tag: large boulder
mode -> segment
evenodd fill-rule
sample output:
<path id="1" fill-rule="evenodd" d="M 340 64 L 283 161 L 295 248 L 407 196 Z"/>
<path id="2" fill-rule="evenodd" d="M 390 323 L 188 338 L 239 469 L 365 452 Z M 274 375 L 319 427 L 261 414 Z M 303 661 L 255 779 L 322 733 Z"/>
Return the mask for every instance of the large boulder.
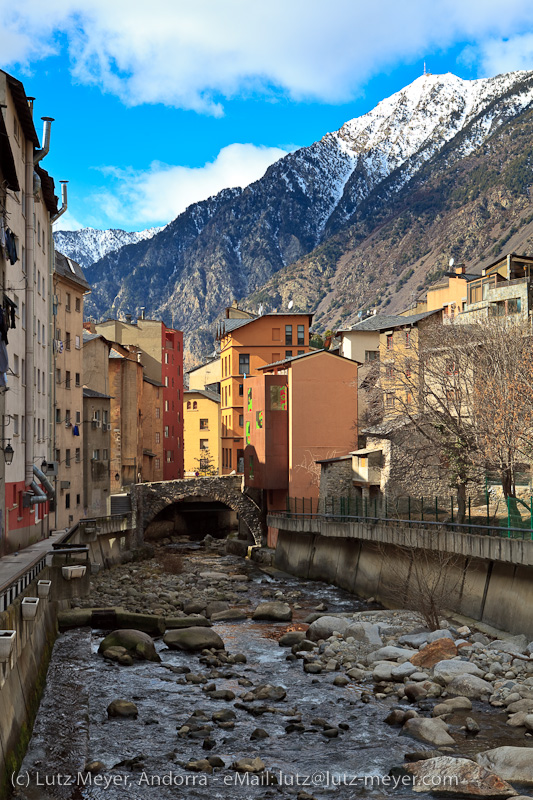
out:
<path id="1" fill-rule="evenodd" d="M 351 622 L 344 618 L 327 615 L 323 615 L 311 623 L 306 633 L 306 638 L 312 641 L 318 641 L 321 639 L 327 639 L 336 632 L 344 635 L 345 631 L 350 627 Z"/>
<path id="2" fill-rule="evenodd" d="M 271 601 L 269 602 L 261 603 L 255 610 L 253 614 L 253 620 L 266 620 L 280 622 L 292 621 L 292 611 L 290 607 L 287 603 L 279 601 Z"/>
<path id="3" fill-rule="evenodd" d="M 506 780 L 520 783 L 533 784 L 533 751 L 531 747 L 502 746 L 497 748 L 479 753 L 476 757 L 476 761 L 482 766 L 495 772 Z"/>
<path id="4" fill-rule="evenodd" d="M 482 678 L 484 674 L 481 669 L 471 662 L 459 660 L 452 660 L 448 659 L 439 662 L 434 665 L 433 674 L 435 680 L 444 684 L 448 684 L 452 682 L 454 678 L 469 674 L 477 677 Z"/>
<path id="5" fill-rule="evenodd" d="M 368 665 L 376 662 L 385 660 L 402 662 L 407 661 L 415 654 L 415 650 L 393 646 L 392 645 L 383 647 L 378 650 L 373 652 L 368 655 L 367 659 Z"/>
<path id="6" fill-rule="evenodd" d="M 234 608 L 228 608 L 227 610 L 223 610 L 218 612 L 213 612 L 211 615 L 211 622 L 236 621 L 240 621 L 248 619 L 246 612 L 242 609 Z"/>
<path id="7" fill-rule="evenodd" d="M 506 798 L 517 794 L 515 790 L 504 780 L 498 775 L 486 768 L 477 764 L 469 759 L 446 756 L 439 756 L 404 765 L 404 770 L 413 777 L 413 791 L 418 792 L 433 792 L 444 795 L 461 797 L 471 795 L 484 798 Z"/>
<path id="8" fill-rule="evenodd" d="M 410 662 L 415 666 L 425 669 L 429 669 L 438 663 L 445 659 L 451 659 L 457 656 L 457 648 L 453 640 L 448 637 L 430 641 L 421 649 L 410 658 Z"/>
<path id="9" fill-rule="evenodd" d="M 107 635 L 100 644 L 98 652 L 102 654 L 107 650 L 113 647 L 124 647 L 132 657 L 143 660 L 158 662 L 161 660 L 155 649 L 153 641 L 150 635 L 142 631 L 131 629 L 118 629 Z"/>
<path id="10" fill-rule="evenodd" d="M 492 684 L 474 675 L 468 674 L 455 677 L 447 686 L 447 692 L 451 695 L 463 696 L 472 699 L 482 699 L 487 698 L 492 694 L 493 690 Z"/>
<path id="11" fill-rule="evenodd" d="M 170 648 L 192 652 L 213 648 L 220 650 L 225 649 L 224 643 L 220 636 L 211 628 L 205 627 L 189 627 L 189 628 L 169 630 L 163 638 L 164 643 Z"/>
<path id="12" fill-rule="evenodd" d="M 109 718 L 117 717 L 118 718 L 137 718 L 138 714 L 138 710 L 136 706 L 133 702 L 120 699 L 115 699 L 107 706 L 107 713 Z"/>
<path id="13" fill-rule="evenodd" d="M 487 650 L 499 652 L 504 652 L 510 654 L 525 654 L 527 649 L 528 643 L 527 637 L 519 633 L 519 635 L 507 637 L 505 640 L 494 640 L 487 646 Z"/>
<path id="14" fill-rule="evenodd" d="M 420 630 L 410 632 L 399 637 L 398 642 L 399 645 L 406 646 L 414 649 L 422 646 L 427 642 L 430 630 Z"/>
<path id="15" fill-rule="evenodd" d="M 193 627 L 209 627 L 211 624 L 207 618 L 201 615 L 197 615 L 193 614 L 193 615 L 178 617 L 165 617 L 166 629 L 177 629 Z"/>
<path id="16" fill-rule="evenodd" d="M 449 728 L 447 724 L 440 718 L 435 718 L 431 719 L 416 717 L 417 718 L 408 719 L 405 724 L 403 730 L 415 738 L 438 747 L 452 745 L 456 743 L 448 732 Z"/>
<path id="17" fill-rule="evenodd" d="M 345 639 L 352 637 L 356 640 L 363 642 L 375 648 L 380 648 L 383 644 L 383 642 L 379 632 L 379 625 L 361 621 L 359 622 L 352 622 L 344 631 L 343 635 Z"/>

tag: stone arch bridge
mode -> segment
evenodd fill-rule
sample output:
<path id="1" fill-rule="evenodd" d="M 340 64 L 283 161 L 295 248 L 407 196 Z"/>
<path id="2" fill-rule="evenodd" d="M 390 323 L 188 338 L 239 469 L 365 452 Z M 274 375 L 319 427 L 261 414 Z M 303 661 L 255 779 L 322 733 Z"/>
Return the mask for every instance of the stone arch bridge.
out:
<path id="1" fill-rule="evenodd" d="M 238 517 L 247 527 L 256 545 L 261 545 L 264 529 L 264 521 L 262 511 L 251 498 L 242 491 L 242 476 L 217 476 L 207 477 L 189 478 L 162 482 L 137 484 L 131 487 L 132 508 L 136 522 L 137 539 L 139 543 L 144 540 L 144 534 L 148 526 L 161 511 L 173 504 L 198 497 L 223 503 L 237 513 Z"/>

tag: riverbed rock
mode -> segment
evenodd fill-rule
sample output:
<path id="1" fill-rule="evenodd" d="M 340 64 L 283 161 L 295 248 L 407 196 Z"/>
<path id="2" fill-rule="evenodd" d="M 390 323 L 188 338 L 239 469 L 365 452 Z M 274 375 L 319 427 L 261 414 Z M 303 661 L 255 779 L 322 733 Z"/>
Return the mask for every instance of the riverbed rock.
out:
<path id="1" fill-rule="evenodd" d="M 523 635 L 518 635 L 516 636 L 509 637 L 504 640 L 494 640 L 487 646 L 487 650 L 511 654 L 516 653 L 521 654 L 525 654 L 528 643 L 527 638 Z"/>
<path id="2" fill-rule="evenodd" d="M 340 633 L 342 636 L 350 625 L 350 621 L 343 618 L 326 615 L 320 617 L 311 623 L 306 633 L 306 638 L 312 641 L 316 642 L 322 639 L 327 639 L 332 636 L 335 632 Z"/>
<path id="3" fill-rule="evenodd" d="M 430 669 L 443 660 L 452 659 L 457 655 L 457 648 L 452 638 L 439 638 L 430 641 L 410 658 L 410 663 L 415 666 L 425 669 Z"/>
<path id="4" fill-rule="evenodd" d="M 281 686 L 274 686 L 270 684 L 264 684 L 257 687 L 250 693 L 256 701 L 270 700 L 276 702 L 283 701 L 286 697 L 286 690 Z"/>
<path id="5" fill-rule="evenodd" d="M 427 642 L 430 631 L 426 629 L 422 631 L 415 631 L 403 635 L 399 637 L 398 642 L 399 645 L 415 649 L 420 647 Z"/>
<path id="6" fill-rule="evenodd" d="M 198 772 L 206 772 L 210 774 L 213 772 L 213 767 L 208 759 L 201 759 L 197 760 L 188 762 L 185 768 L 188 770 Z"/>
<path id="7" fill-rule="evenodd" d="M 210 627 L 211 623 L 205 616 L 195 614 L 181 617 L 166 617 L 165 620 L 167 630 L 172 629 L 177 629 L 195 627 Z"/>
<path id="8" fill-rule="evenodd" d="M 392 672 L 395 667 L 396 666 L 394 662 L 384 661 L 374 664 L 374 668 L 372 673 L 372 677 L 374 682 L 378 683 L 382 681 L 392 681 Z"/>
<path id="9" fill-rule="evenodd" d="M 417 671 L 417 667 L 408 661 L 393 666 L 391 671 L 391 675 L 394 680 L 402 681 L 410 676 Z"/>
<path id="10" fill-rule="evenodd" d="M 199 573 L 199 577 L 210 582 L 215 582 L 229 579 L 226 573 L 215 571 L 205 571 Z"/>
<path id="11" fill-rule="evenodd" d="M 453 641 L 454 638 L 451 632 L 447 629 L 438 629 L 429 633 L 427 638 L 427 642 L 430 643 L 443 638 L 448 638 Z"/>
<path id="12" fill-rule="evenodd" d="M 371 653 L 367 657 L 367 663 L 370 664 L 380 661 L 385 661 L 385 660 L 402 662 L 407 661 L 415 654 L 415 650 L 388 645 L 390 646 L 383 647 Z"/>
<path id="13" fill-rule="evenodd" d="M 458 695 L 467 697 L 473 699 L 488 699 L 493 690 L 492 684 L 472 674 L 465 674 L 455 677 L 447 686 L 447 690 L 450 695 Z"/>
<path id="14" fill-rule="evenodd" d="M 450 745 L 454 745 L 455 742 L 448 732 L 449 728 L 447 724 L 440 718 L 429 719 L 417 717 L 407 720 L 404 725 L 403 730 L 410 735 L 419 740 L 438 747 Z"/>
<path id="15" fill-rule="evenodd" d="M 470 699 L 462 696 L 455 697 L 447 698 L 445 700 L 434 707 L 432 713 L 433 716 L 440 716 L 444 714 L 449 714 L 457 711 L 464 710 L 468 711 L 472 709 L 472 704 Z"/>
<path id="16" fill-rule="evenodd" d="M 99 653 L 103 653 L 111 647 L 124 647 L 132 657 L 143 660 L 158 662 L 161 660 L 155 649 L 153 641 L 150 635 L 142 631 L 131 629 L 120 629 L 112 632 L 105 637 L 100 644 L 99 649 Z"/>
<path id="17" fill-rule="evenodd" d="M 476 757 L 477 763 L 493 771 L 508 781 L 529 784 L 533 784 L 533 750 L 529 747 L 504 746 L 479 753 Z"/>
<path id="18" fill-rule="evenodd" d="M 456 678 L 467 674 L 475 676 L 479 678 L 483 678 L 484 674 L 481 669 L 471 662 L 453 659 L 448 659 L 436 663 L 433 669 L 433 675 L 435 680 L 444 684 L 449 684 Z"/>
<path id="19" fill-rule="evenodd" d="M 229 608 L 229 609 L 217 612 L 214 612 L 211 616 L 211 622 L 234 621 L 242 621 L 248 619 L 248 616 L 244 610 L 236 608 Z"/>
<path id="20" fill-rule="evenodd" d="M 265 768 L 265 764 L 260 757 L 254 758 L 243 758 L 236 761 L 231 764 L 232 769 L 239 772 L 250 773 L 257 773 L 262 772 Z"/>
<path id="21" fill-rule="evenodd" d="M 177 649 L 192 652 L 213 648 L 220 650 L 226 649 L 222 639 L 212 628 L 200 627 L 190 627 L 183 629 L 177 629 L 168 631 L 163 638 L 164 643 L 171 649 Z"/>
<path id="22" fill-rule="evenodd" d="M 290 621 L 292 618 L 292 611 L 290 607 L 287 603 L 279 601 L 271 601 L 269 602 L 261 603 L 255 610 L 252 617 L 255 620 L 266 620 L 280 622 Z"/>
<path id="23" fill-rule="evenodd" d="M 211 618 L 213 614 L 218 612 L 227 611 L 229 608 L 229 603 L 225 601 L 212 601 L 207 604 L 205 613 L 207 618 Z"/>
<path id="24" fill-rule="evenodd" d="M 133 665 L 133 658 L 124 647 L 114 646 L 116 647 L 111 647 L 105 650 L 102 654 L 105 659 L 113 661 L 120 664 L 124 666 L 129 666 Z"/>
<path id="25" fill-rule="evenodd" d="M 197 614 L 201 614 L 205 611 L 206 605 L 206 601 L 202 599 L 197 598 L 186 602 L 183 606 L 183 609 L 186 615 Z"/>
<path id="26" fill-rule="evenodd" d="M 344 639 L 352 637 L 357 641 L 363 642 L 375 648 L 380 648 L 383 644 L 378 625 L 363 621 L 358 621 L 349 625 L 343 632 Z"/>
<path id="27" fill-rule="evenodd" d="M 414 792 L 434 792 L 448 796 L 475 796 L 485 798 L 506 798 L 517 794 L 512 786 L 492 771 L 466 758 L 456 758 L 448 756 L 441 756 L 403 765 L 404 770 L 414 778 L 413 788 Z"/>
<path id="28" fill-rule="evenodd" d="M 115 699 L 107 706 L 107 713 L 109 718 L 137 718 L 138 714 L 138 707 L 132 702 L 121 699 Z"/>
<path id="29" fill-rule="evenodd" d="M 289 631 L 281 636 L 278 642 L 279 646 L 284 647 L 291 647 L 296 644 L 300 643 L 305 637 L 305 631 Z"/>

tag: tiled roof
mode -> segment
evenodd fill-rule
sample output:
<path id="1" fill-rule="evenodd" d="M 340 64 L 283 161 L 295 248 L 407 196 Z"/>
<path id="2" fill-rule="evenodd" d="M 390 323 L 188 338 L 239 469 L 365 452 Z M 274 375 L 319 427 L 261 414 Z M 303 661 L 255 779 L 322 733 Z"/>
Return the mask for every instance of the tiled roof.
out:
<path id="1" fill-rule="evenodd" d="M 111 395 L 104 394 L 86 387 L 83 387 L 83 397 L 92 398 L 111 399 Z"/>
<path id="2" fill-rule="evenodd" d="M 341 355 L 336 351 L 321 349 L 316 349 L 302 354 L 286 358 L 279 361 L 271 363 L 258 368 L 262 370 L 286 364 L 315 355 L 318 353 L 324 353 L 330 356 L 340 358 L 349 362 L 350 360 Z"/>
<path id="3" fill-rule="evenodd" d="M 265 317 L 296 317 L 294 316 L 308 317 L 312 319 L 313 315 L 312 313 L 287 311 L 288 312 L 272 312 L 248 319 L 224 319 L 219 322 L 217 330 L 217 334 L 219 338 L 236 329 L 256 321 L 257 319 Z"/>
<path id="4" fill-rule="evenodd" d="M 380 331 L 389 328 L 400 327 L 406 325 L 411 325 L 436 313 L 441 313 L 442 309 L 430 311 L 415 314 L 410 316 L 392 315 L 379 315 L 369 317 L 356 324 L 350 329 L 346 329 L 338 332 L 365 331 Z"/>
<path id="5" fill-rule="evenodd" d="M 221 398 L 220 394 L 206 390 L 196 389 L 191 390 L 187 390 L 183 392 L 184 397 L 187 395 L 199 394 L 215 402 L 220 402 Z"/>

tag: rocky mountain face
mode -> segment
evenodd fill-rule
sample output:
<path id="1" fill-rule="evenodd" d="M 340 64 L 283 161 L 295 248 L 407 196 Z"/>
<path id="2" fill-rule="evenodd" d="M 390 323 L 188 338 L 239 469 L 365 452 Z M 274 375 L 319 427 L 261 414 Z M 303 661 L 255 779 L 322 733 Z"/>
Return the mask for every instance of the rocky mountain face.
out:
<path id="1" fill-rule="evenodd" d="M 324 328 L 356 321 L 359 311 L 372 306 L 397 310 L 442 274 L 450 256 L 478 267 L 494 258 L 503 248 L 528 250 L 533 228 L 529 189 L 533 164 L 532 132 L 533 72 L 516 72 L 487 79 L 466 82 L 452 75 L 426 75 L 311 146 L 289 154 L 269 168 L 263 178 L 244 189 L 229 189 L 189 208 L 155 236 L 109 253 L 85 269 L 93 290 L 86 306 L 96 317 L 108 313 L 135 312 L 144 305 L 149 315 L 160 316 L 186 331 L 193 351 L 209 340 L 206 330 L 232 299 L 244 299 L 253 310 L 261 302 L 266 311 L 284 307 L 291 298 L 295 309 L 317 311 L 315 327 Z"/>
<path id="2" fill-rule="evenodd" d="M 68 231 L 58 230 L 54 232 L 54 241 L 57 249 L 76 261 L 84 268 L 88 267 L 100 259 L 128 244 L 133 244 L 151 238 L 163 229 L 158 227 L 154 227 L 138 232 L 129 232 L 119 229 L 100 230 L 92 228 L 85 228 L 74 231 Z"/>

